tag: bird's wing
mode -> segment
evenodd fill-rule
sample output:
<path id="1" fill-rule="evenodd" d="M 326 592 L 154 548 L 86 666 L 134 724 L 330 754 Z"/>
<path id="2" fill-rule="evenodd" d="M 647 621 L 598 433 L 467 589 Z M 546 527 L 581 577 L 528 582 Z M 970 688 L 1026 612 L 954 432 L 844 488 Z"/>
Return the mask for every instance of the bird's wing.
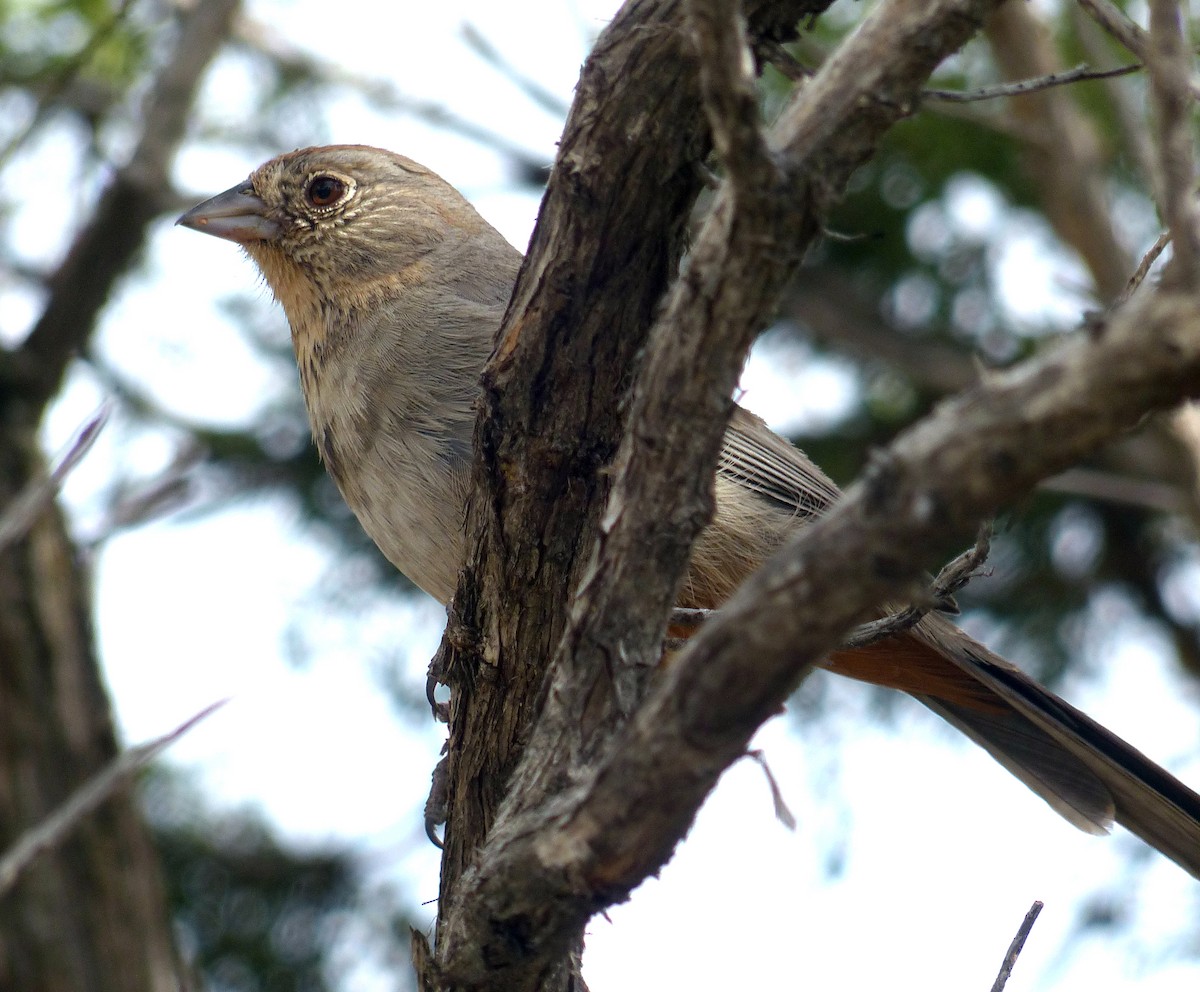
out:
<path id="1" fill-rule="evenodd" d="M 838 487 L 804 453 L 770 430 L 761 419 L 740 407 L 736 407 L 723 441 L 717 472 L 744 488 L 777 505 L 789 514 L 809 518 L 823 513 L 840 494 Z"/>

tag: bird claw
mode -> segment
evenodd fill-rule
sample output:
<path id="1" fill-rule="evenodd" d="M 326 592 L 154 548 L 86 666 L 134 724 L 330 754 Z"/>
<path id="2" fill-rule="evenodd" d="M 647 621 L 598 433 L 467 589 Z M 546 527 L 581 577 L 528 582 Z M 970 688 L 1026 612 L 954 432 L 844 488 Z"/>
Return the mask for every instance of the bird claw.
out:
<path id="1" fill-rule="evenodd" d="M 431 775 L 431 787 L 424 809 L 424 825 L 426 836 L 437 849 L 444 849 L 444 840 L 437 835 L 436 828 L 446 823 L 448 808 L 449 772 L 448 757 L 443 746 L 443 754 Z"/>

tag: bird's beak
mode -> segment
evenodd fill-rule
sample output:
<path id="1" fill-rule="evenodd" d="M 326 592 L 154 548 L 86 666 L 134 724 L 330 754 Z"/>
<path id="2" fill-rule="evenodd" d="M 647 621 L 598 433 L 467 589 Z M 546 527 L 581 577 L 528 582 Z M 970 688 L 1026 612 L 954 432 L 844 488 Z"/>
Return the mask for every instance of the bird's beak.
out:
<path id="1" fill-rule="evenodd" d="M 254 192 L 251 182 L 247 181 L 201 203 L 180 217 L 176 224 L 241 244 L 277 239 L 283 231 L 280 224 L 267 216 L 267 206 Z"/>

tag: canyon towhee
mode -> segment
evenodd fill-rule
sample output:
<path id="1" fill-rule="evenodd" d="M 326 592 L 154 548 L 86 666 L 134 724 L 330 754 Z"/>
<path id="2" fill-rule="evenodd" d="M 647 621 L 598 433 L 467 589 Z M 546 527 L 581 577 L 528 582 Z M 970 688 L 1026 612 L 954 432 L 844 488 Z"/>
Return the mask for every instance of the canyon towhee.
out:
<path id="1" fill-rule="evenodd" d="M 516 278 L 521 257 L 447 182 L 408 158 L 367 146 L 335 146 L 294 151 L 265 163 L 245 182 L 191 209 L 178 223 L 241 244 L 259 268 L 288 317 L 314 438 L 328 470 L 368 534 L 398 569 L 441 602 L 450 600 L 465 556 L 464 509 L 468 493 L 476 385 Z M 1103 832 L 1114 819 L 1200 878 L 1200 797 L 1129 745 L 980 645 L 940 614 L 929 614 L 909 631 L 860 649 L 834 652 L 823 665 L 834 672 L 907 691 L 968 735 L 1069 821 L 1088 832 Z M 738 407 L 726 434 L 715 483 L 716 515 L 696 544 L 680 599 L 681 606 L 715 607 L 790 534 L 838 497 L 838 488 L 803 453 L 770 431 L 760 419 Z"/>

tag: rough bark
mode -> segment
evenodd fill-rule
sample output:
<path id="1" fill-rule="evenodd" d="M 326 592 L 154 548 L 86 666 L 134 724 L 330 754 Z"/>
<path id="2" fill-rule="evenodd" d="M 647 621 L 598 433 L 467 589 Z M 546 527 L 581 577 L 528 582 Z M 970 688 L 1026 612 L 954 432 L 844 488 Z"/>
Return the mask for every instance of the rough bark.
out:
<path id="1" fill-rule="evenodd" d="M 704 182 L 700 164 L 709 149 L 691 47 L 683 27 L 683 4 L 677 0 L 632 0 L 605 31 L 585 65 L 542 211 L 485 384 L 485 411 L 479 438 L 490 502 L 476 502 L 472 519 L 487 521 L 487 532 L 468 570 L 478 578 L 459 586 L 446 643 L 445 679 L 452 687 L 450 797 L 441 897 L 444 906 L 489 827 L 520 749 L 550 655 L 561 635 L 568 600 L 587 557 L 621 424 L 620 397 L 626 394 L 631 367 L 682 252 L 686 217 Z M 752 3 L 750 32 L 763 40 L 787 37 L 801 15 L 827 6 L 824 2 Z M 611 195 L 616 176 L 636 197 L 620 203 Z M 528 604 L 523 612 L 507 609 L 512 601 Z"/>
<path id="2" fill-rule="evenodd" d="M 425 987 L 564 989 L 580 983 L 575 961 L 589 915 L 621 898 L 668 857 L 706 791 L 744 743 L 740 731 L 721 735 L 725 747 L 682 765 L 693 778 L 681 792 L 654 793 L 641 788 L 687 754 L 687 741 L 671 740 L 679 750 L 646 752 L 620 808 L 575 804 L 601 774 L 613 799 L 626 784 L 606 772 L 612 739 L 630 716 L 642 728 L 641 697 L 690 543 L 708 517 L 710 479 L 738 367 L 830 202 L 890 125 L 910 111 L 928 74 L 975 31 L 994 2 L 885 3 L 782 116 L 769 145 L 748 121 L 737 26 L 728 4 L 629 3 L 603 38 L 585 72 L 535 235 L 488 373 L 479 435 L 483 492 L 472 517 L 483 535 L 459 588 L 442 660 L 452 688 L 450 806 L 436 957 L 420 956 Z M 703 125 L 707 110 L 728 177 L 656 330 L 648 328 L 674 270 L 683 218 L 698 188 L 694 165 L 708 146 Z M 649 341 L 647 380 L 634 393 L 627 451 L 616 452 L 636 357 Z M 803 669 L 802 662 L 738 705 L 748 713 L 769 696 L 776 709 Z M 706 39 L 703 87 L 696 74 L 695 39 Z M 500 798 L 530 733 L 533 738 L 498 814 Z M 587 828 L 599 815 L 618 832 L 603 837 Z M 759 29 L 751 9 L 745 27 L 752 48 Z M 542 690 L 548 660 L 558 647 L 552 681 Z M 613 475 L 621 479 L 600 522 Z M 651 825 L 644 833 L 631 822 L 644 815 Z"/>

